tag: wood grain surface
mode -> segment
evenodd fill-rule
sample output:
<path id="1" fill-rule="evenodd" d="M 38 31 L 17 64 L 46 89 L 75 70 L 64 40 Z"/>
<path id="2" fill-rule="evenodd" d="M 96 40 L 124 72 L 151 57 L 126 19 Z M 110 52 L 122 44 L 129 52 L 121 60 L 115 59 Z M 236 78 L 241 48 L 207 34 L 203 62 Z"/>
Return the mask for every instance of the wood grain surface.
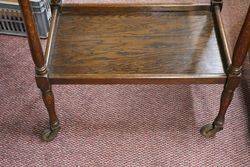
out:
<path id="1" fill-rule="evenodd" d="M 208 75 L 225 78 L 220 52 L 214 29 L 213 19 L 210 11 L 187 11 L 185 12 L 130 12 L 126 13 L 114 12 L 108 12 L 86 13 L 82 12 L 76 13 L 62 12 L 59 18 L 58 28 L 55 41 L 55 45 L 51 52 L 49 65 L 50 78 L 56 77 L 59 78 L 77 78 L 77 76 L 92 78 L 98 75 L 102 75 L 108 78 L 119 75 L 125 75 L 129 78 L 133 77 L 137 78 L 138 75 L 144 75 L 143 78 L 150 78 L 150 75 L 161 75 L 161 79 L 168 75 L 190 75 L 190 78 L 197 78 L 191 76 Z"/>

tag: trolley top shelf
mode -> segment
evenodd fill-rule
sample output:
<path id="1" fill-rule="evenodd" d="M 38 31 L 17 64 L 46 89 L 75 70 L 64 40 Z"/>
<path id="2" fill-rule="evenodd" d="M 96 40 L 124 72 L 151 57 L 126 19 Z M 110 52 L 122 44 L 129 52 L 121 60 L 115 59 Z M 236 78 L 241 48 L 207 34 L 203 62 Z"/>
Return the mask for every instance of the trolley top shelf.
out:
<path id="1" fill-rule="evenodd" d="M 47 65 L 51 82 L 56 84 L 65 83 L 107 83 L 112 84 L 129 83 L 223 83 L 226 77 L 225 70 L 226 65 L 225 60 L 224 49 L 221 45 L 220 31 L 218 29 L 213 13 L 208 5 L 132 5 L 134 6 L 126 5 L 81 5 L 67 4 L 62 7 L 60 14 L 57 10 L 54 11 L 50 37 L 48 41 L 46 56 L 48 60 Z"/>

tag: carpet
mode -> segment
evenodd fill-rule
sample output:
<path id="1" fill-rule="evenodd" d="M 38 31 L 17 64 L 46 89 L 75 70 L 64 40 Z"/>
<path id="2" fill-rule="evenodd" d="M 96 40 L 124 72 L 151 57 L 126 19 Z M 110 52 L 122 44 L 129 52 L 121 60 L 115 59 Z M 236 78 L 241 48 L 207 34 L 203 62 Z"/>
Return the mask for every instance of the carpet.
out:
<path id="1" fill-rule="evenodd" d="M 82 166 L 86 167 L 97 166 L 103 167 L 108 166 L 114 167 L 127 166 L 148 166 L 152 167 L 161 166 L 222 166 L 245 167 L 250 166 L 250 133 L 249 128 L 250 122 L 248 118 L 249 112 L 248 107 L 249 101 L 245 101 L 246 88 L 238 88 L 226 118 L 225 129 L 212 139 L 205 139 L 199 133 L 199 128 L 205 124 L 213 121 L 218 112 L 220 97 L 224 85 L 97 85 L 81 85 L 53 86 L 56 102 L 57 113 L 62 125 L 62 129 L 57 138 L 51 144 L 40 141 L 40 134 L 48 126 L 48 116 L 39 91 L 36 87 L 34 76 L 34 69 L 26 38 L 0 35 L 0 139 L 0 166 L 7 167 L 18 166 Z"/>

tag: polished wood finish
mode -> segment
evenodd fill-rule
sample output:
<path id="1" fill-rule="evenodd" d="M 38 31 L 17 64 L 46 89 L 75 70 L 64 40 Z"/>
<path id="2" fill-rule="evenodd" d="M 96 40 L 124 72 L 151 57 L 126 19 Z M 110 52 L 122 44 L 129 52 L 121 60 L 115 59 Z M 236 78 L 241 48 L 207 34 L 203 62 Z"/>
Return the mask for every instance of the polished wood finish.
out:
<path id="1" fill-rule="evenodd" d="M 217 32 L 217 37 L 219 41 L 220 48 L 224 48 L 220 50 L 223 55 L 225 55 L 225 61 L 226 59 L 224 66 L 226 68 L 230 66 L 232 62 L 231 58 L 231 54 L 229 48 L 229 46 L 227 42 L 224 26 L 222 20 L 221 14 L 221 10 L 220 6 L 217 5 L 212 7 L 214 20 L 215 22 L 215 29 L 216 29 L 218 33 Z"/>
<path id="2" fill-rule="evenodd" d="M 46 75 L 42 76 L 37 76 L 36 79 L 37 85 L 40 89 L 42 93 L 43 100 L 47 109 L 49 114 L 50 124 L 52 126 L 57 125 L 58 123 L 58 119 L 56 115 L 55 111 L 54 96 L 52 91 L 51 86 Z"/>
<path id="3" fill-rule="evenodd" d="M 221 76 L 215 75 L 198 75 L 194 76 L 186 75 L 154 75 L 144 75 L 146 74 L 140 75 L 141 74 L 135 75 L 106 75 L 100 74 L 102 75 L 75 75 L 74 77 L 70 76 L 64 76 L 62 79 L 61 75 L 51 77 L 50 79 L 50 83 L 53 84 L 138 84 L 136 85 L 145 84 L 205 84 L 224 84 L 226 80 L 226 76 L 222 75 Z"/>
<path id="4" fill-rule="evenodd" d="M 219 46 L 214 28 L 213 19 L 211 12 L 207 10 L 197 11 L 171 12 L 142 12 L 141 8 L 137 8 L 131 12 L 121 13 L 120 10 L 113 10 L 109 12 L 98 11 L 93 7 L 89 9 L 87 14 L 85 10 L 77 12 L 64 7 L 59 19 L 55 42 L 53 49 L 50 53 L 50 59 L 48 64 L 49 72 L 49 77 L 52 83 L 58 84 L 63 83 L 80 83 L 93 84 L 104 83 L 109 84 L 132 83 L 177 83 L 181 81 L 184 83 L 224 83 L 226 76 L 223 67 L 222 59 Z"/>
<path id="5" fill-rule="evenodd" d="M 33 16 L 31 8 L 29 2 L 29 0 L 19 0 L 20 7 L 21 7 L 27 31 L 28 39 L 32 57 L 35 65 L 38 68 L 43 68 L 44 66 L 45 61 L 43 55 L 42 47 L 41 46 L 40 39 L 37 32 Z"/>
<path id="6" fill-rule="evenodd" d="M 250 47 L 250 7 L 249 7 L 247 15 L 242 28 L 235 47 L 234 49 L 233 58 L 232 64 L 228 70 L 228 76 L 222 95 L 221 99 L 221 103 L 219 113 L 213 124 L 218 127 L 223 128 L 225 117 L 226 112 L 233 98 L 234 92 L 235 90 L 238 86 L 240 82 L 242 70 L 242 66 L 245 59 L 247 55 L 247 53 Z"/>
<path id="7" fill-rule="evenodd" d="M 122 4 L 124 3 L 118 4 L 111 4 L 107 3 L 103 4 L 96 4 L 98 3 L 92 4 L 75 4 L 65 3 L 67 4 L 62 4 L 63 12 L 73 13 L 77 14 L 81 13 L 81 14 L 85 13 L 89 14 L 92 13 L 108 13 L 110 14 L 114 12 L 126 13 L 131 12 L 139 12 L 137 11 L 144 12 L 161 12 L 188 11 L 198 11 L 205 10 L 209 11 L 211 6 L 209 5 L 211 4 L 200 4 L 198 5 L 190 3 L 174 4 L 176 3 L 170 4 L 154 4 L 150 3 L 150 4 L 143 3 L 135 4 L 137 3 L 129 4 Z"/>
<path id="8" fill-rule="evenodd" d="M 19 2 L 23 15 L 29 41 L 30 48 L 33 60 L 35 65 L 36 77 L 36 82 L 39 89 L 41 90 L 43 99 L 44 102 L 49 114 L 50 124 L 50 128 L 51 132 L 55 129 L 59 129 L 59 123 L 55 110 L 54 101 L 54 97 L 51 89 L 51 85 L 49 81 L 47 73 L 48 73 L 47 68 L 45 63 L 45 59 L 43 53 L 39 37 L 37 32 L 36 27 L 29 0 L 19 0 Z"/>
<path id="9" fill-rule="evenodd" d="M 56 32 L 57 25 L 58 19 L 58 8 L 54 8 L 53 12 L 52 13 L 52 19 L 50 24 L 50 28 L 48 36 L 46 45 L 45 54 L 46 68 L 48 65 L 49 57 L 51 53 L 52 48 L 54 47 L 55 39 L 55 34 L 57 34 L 53 32 Z"/>
<path id="10" fill-rule="evenodd" d="M 234 50 L 233 61 L 232 67 L 233 66 L 235 68 L 241 68 L 244 61 L 246 57 L 248 51 L 250 47 L 250 7 L 249 7 L 247 15 L 244 23 L 242 28 L 238 39 Z"/>

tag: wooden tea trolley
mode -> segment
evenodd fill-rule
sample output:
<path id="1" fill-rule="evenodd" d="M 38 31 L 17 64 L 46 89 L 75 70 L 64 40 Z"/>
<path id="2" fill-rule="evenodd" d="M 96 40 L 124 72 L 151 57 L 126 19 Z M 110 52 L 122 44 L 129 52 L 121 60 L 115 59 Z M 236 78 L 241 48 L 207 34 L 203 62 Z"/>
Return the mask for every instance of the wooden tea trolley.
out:
<path id="1" fill-rule="evenodd" d="M 28 33 L 28 38 L 32 56 L 35 65 L 36 83 L 41 90 L 43 99 L 49 114 L 50 128 L 44 132 L 43 138 L 46 142 L 54 139 L 60 128 L 59 122 L 56 115 L 51 84 L 192 84 L 225 84 L 221 99 L 221 103 L 219 113 L 213 123 L 201 127 L 201 134 L 207 137 L 212 137 L 223 128 L 226 111 L 232 99 L 234 92 L 240 81 L 243 63 L 250 45 L 250 8 L 247 15 L 232 56 L 229 51 L 220 12 L 223 4 L 221 0 L 213 0 L 208 4 L 113 4 L 63 4 L 58 0 L 52 0 L 53 16 L 45 54 L 43 53 L 30 6 L 29 0 L 19 0 Z"/>

